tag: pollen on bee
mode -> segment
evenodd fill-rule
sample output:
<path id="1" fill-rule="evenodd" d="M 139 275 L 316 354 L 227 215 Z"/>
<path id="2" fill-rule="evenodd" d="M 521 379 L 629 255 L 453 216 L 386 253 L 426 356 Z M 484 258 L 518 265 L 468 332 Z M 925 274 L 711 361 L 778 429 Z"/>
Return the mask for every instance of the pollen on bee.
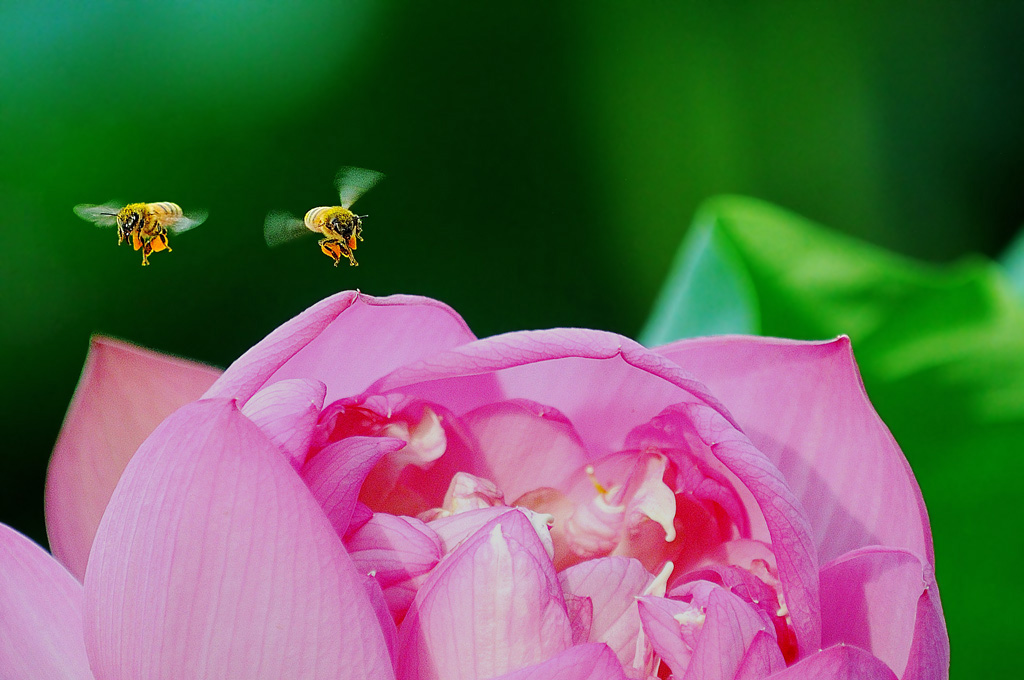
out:
<path id="1" fill-rule="evenodd" d="M 166 250 L 171 253 L 171 249 L 168 244 L 168 240 L 166 234 L 159 234 L 150 241 L 152 252 L 158 252 Z"/>
<path id="2" fill-rule="evenodd" d="M 323 252 L 334 260 L 334 265 L 338 266 L 340 259 L 342 255 L 341 244 L 335 241 L 325 241 L 320 244 Z"/>

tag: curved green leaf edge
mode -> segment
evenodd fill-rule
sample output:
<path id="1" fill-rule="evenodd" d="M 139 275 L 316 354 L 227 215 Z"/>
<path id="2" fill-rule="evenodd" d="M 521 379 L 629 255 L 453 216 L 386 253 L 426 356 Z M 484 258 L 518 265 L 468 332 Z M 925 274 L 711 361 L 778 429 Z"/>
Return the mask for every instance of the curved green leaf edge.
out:
<path id="1" fill-rule="evenodd" d="M 1024 513 L 1024 307 L 1002 267 L 977 256 L 946 266 L 927 265 L 829 230 L 799 216 L 755 199 L 724 195 L 707 201 L 701 208 L 641 338 L 650 346 L 685 337 L 723 332 L 751 332 L 810 340 L 849 334 L 869 396 L 910 461 L 929 509 L 937 557 L 937 570 L 957 674 L 985 677 L 1012 676 L 1016 669 L 1006 650 L 1014 647 L 1024 589 L 1018 566 L 1024 563 L 1024 541 L 1019 539 Z M 686 295 L 705 296 L 715 302 L 687 300 Z"/>
<path id="2" fill-rule="evenodd" d="M 1008 247 L 1001 258 L 1000 262 L 1011 285 L 1019 295 L 1024 296 L 1024 230 L 1022 230 Z"/>

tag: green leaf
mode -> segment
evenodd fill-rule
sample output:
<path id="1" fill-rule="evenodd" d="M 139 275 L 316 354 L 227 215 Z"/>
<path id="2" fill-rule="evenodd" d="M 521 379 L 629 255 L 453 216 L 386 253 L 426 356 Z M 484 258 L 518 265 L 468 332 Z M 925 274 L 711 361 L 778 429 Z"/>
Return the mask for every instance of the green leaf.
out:
<path id="1" fill-rule="evenodd" d="M 1000 262 L 1004 269 L 1011 284 L 1020 296 L 1024 296 L 1024 230 L 1022 230 L 1011 244 L 1003 255 Z"/>
<path id="2" fill-rule="evenodd" d="M 995 603 L 1024 602 L 1024 583 L 1019 576 L 1019 565 L 1024 564 L 1024 542 L 1019 539 L 1024 513 L 1021 509 L 1024 451 L 1024 308 L 1000 266 L 976 257 L 945 267 L 925 265 L 836 233 L 790 213 L 758 201 L 739 197 L 720 197 L 705 203 L 694 223 L 695 236 L 687 239 L 642 338 L 654 344 L 708 332 L 736 332 L 742 325 L 720 319 L 751 320 L 754 333 L 814 340 L 849 334 L 870 397 L 910 461 L 929 509 L 936 550 L 937 572 L 956 665 L 984 677 L 1007 676 L 1014 667 L 1004 651 L 1013 645 L 1019 622 L 1015 607 L 994 607 Z M 714 313 L 698 312 L 708 302 L 687 300 L 684 295 L 708 296 L 715 290 Z M 1017 259 L 1008 259 L 1008 272 L 1024 274 L 1024 244 Z"/>
<path id="3" fill-rule="evenodd" d="M 717 228 L 713 215 L 700 215 L 691 228 L 673 266 L 669 279 L 663 288 L 647 326 L 640 336 L 642 343 L 652 346 L 669 342 L 678 338 L 720 334 L 748 334 L 756 332 L 759 325 L 756 292 L 738 254 L 729 242 L 726 232 Z"/>

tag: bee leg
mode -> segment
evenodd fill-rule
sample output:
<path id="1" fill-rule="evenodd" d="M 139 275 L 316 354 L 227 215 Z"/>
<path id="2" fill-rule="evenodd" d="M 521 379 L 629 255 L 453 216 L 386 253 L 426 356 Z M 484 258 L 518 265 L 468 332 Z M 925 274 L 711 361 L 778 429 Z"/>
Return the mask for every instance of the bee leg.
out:
<path id="1" fill-rule="evenodd" d="M 150 241 L 151 248 L 152 252 L 159 252 L 165 250 L 171 253 L 172 249 L 168 246 L 168 240 L 166 231 L 160 231 Z"/>
<path id="2" fill-rule="evenodd" d="M 335 239 L 324 238 L 319 241 L 322 252 L 333 259 L 335 268 L 337 267 L 342 253 L 342 246 L 340 242 Z"/>
<path id="3" fill-rule="evenodd" d="M 349 261 L 350 266 L 358 266 L 358 263 L 355 259 L 351 249 L 346 242 L 342 242 L 338 244 L 340 248 L 340 254 L 345 256 Z M 348 243 L 351 243 L 355 240 L 351 236 Z"/>
<path id="4" fill-rule="evenodd" d="M 147 240 L 143 245 L 142 249 L 142 253 L 143 257 L 142 266 L 149 266 L 148 256 L 152 251 L 151 241 Z"/>
<path id="5" fill-rule="evenodd" d="M 131 240 L 134 250 L 138 251 L 139 249 L 143 247 L 143 242 L 137 229 L 131 232 Z"/>

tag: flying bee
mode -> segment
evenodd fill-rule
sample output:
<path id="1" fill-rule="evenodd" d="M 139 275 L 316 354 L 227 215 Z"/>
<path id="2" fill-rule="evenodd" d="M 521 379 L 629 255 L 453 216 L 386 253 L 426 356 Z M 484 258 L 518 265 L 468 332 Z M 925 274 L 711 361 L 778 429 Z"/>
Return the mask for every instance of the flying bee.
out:
<path id="1" fill-rule="evenodd" d="M 352 252 L 357 249 L 357 242 L 362 240 L 362 220 L 367 215 L 357 215 L 350 208 L 361 196 L 383 179 L 384 175 L 376 171 L 344 166 L 337 174 L 335 183 L 340 195 L 340 206 L 323 206 L 310 209 L 301 220 L 286 212 L 272 212 L 267 215 L 264 232 L 268 245 L 274 247 L 310 232 L 322 235 L 319 244 L 322 251 L 334 261 L 335 267 L 343 256 L 348 259 L 350 266 L 359 266 Z"/>
<path id="2" fill-rule="evenodd" d="M 136 251 L 142 250 L 142 265 L 146 267 L 149 263 L 148 258 L 151 253 L 163 251 L 171 252 L 168 241 L 168 234 L 179 234 L 198 226 L 206 219 L 206 213 L 184 214 L 180 206 L 171 202 L 159 202 L 155 203 L 132 203 L 121 207 L 113 203 L 98 205 L 82 204 L 74 207 L 74 212 L 80 217 L 102 227 L 118 227 L 118 246 L 127 240 Z"/>

